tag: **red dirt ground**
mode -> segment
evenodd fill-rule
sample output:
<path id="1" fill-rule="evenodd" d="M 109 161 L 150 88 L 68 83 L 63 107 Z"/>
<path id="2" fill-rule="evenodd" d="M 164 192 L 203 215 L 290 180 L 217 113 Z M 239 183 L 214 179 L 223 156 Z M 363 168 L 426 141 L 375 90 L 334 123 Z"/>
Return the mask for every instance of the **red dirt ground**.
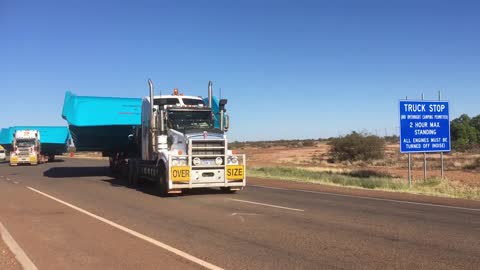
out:
<path id="1" fill-rule="evenodd" d="M 237 151 L 246 154 L 249 167 L 282 166 L 286 166 L 301 167 L 315 170 L 348 171 L 363 169 L 373 170 L 386 173 L 393 176 L 406 179 L 408 176 L 408 158 L 406 154 L 400 154 L 398 145 L 387 145 L 385 152 L 385 159 L 370 162 L 338 163 L 329 163 L 329 146 L 324 143 L 318 143 L 314 146 L 308 147 L 296 147 L 274 146 L 262 148 L 248 146 Z M 480 158 L 480 154 L 450 153 L 444 155 L 444 176 L 449 180 L 458 181 L 466 184 L 470 186 L 480 186 L 480 171 L 463 169 L 467 165 L 473 163 L 476 159 Z M 440 177 L 441 173 L 441 163 L 440 154 L 427 154 L 427 177 Z M 416 154 L 412 156 L 412 176 L 414 181 L 423 181 L 423 154 Z"/>

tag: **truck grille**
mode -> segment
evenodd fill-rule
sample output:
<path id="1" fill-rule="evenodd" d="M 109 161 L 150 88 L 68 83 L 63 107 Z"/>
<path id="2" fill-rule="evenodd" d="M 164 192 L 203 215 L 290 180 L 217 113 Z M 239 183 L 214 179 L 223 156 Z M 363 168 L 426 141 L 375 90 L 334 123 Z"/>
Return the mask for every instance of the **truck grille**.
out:
<path id="1" fill-rule="evenodd" d="M 18 155 L 21 156 L 29 156 L 30 154 L 30 149 L 28 148 L 19 148 L 18 151 Z"/>
<path id="2" fill-rule="evenodd" d="M 197 157 L 201 159 L 201 165 L 195 165 L 192 163 L 192 167 L 219 167 L 223 166 L 223 164 L 219 166 L 214 163 L 216 157 L 220 157 L 225 161 L 226 141 L 224 140 L 192 140 L 189 146 L 191 152 L 192 160 Z"/>

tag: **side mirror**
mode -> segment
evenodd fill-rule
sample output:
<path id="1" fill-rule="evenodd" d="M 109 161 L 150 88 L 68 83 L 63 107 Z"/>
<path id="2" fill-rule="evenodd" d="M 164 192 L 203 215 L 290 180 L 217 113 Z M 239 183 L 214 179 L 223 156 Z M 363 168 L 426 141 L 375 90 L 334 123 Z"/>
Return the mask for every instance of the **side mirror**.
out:
<path id="1" fill-rule="evenodd" d="M 225 112 L 225 124 L 224 128 L 225 132 L 228 131 L 229 127 L 229 114 L 228 116 Z"/>
<path id="2" fill-rule="evenodd" d="M 226 99 L 221 99 L 219 102 L 219 108 L 221 112 L 222 110 L 226 111 L 225 108 L 226 103 L 227 105 L 228 100 Z"/>

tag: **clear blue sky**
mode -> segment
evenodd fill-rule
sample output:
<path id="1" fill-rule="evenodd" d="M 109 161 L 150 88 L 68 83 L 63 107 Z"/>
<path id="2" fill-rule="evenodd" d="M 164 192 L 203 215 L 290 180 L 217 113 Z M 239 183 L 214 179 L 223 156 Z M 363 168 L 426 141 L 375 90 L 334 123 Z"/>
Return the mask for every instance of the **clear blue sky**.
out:
<path id="1" fill-rule="evenodd" d="M 423 91 L 427 99 L 437 99 L 437 90 L 442 90 L 444 98 L 450 101 L 451 117 L 466 113 L 470 115 L 480 114 L 480 5 L 473 1 L 384 1 L 91 1 L 14 1 L 0 0 L 0 90 L 1 96 L 0 127 L 15 125 L 65 125 L 61 112 L 65 91 L 70 90 L 79 95 L 138 97 L 148 94 L 147 79 L 152 77 L 157 89 L 170 92 L 174 86 L 187 94 L 206 95 L 208 80 L 214 81 L 215 92 L 222 88 L 224 97 L 229 99 L 228 107 L 232 124 L 230 135 L 235 140 L 251 140 L 330 137 L 356 130 L 392 134 L 398 125 L 398 100 L 406 96 L 419 98 Z"/>

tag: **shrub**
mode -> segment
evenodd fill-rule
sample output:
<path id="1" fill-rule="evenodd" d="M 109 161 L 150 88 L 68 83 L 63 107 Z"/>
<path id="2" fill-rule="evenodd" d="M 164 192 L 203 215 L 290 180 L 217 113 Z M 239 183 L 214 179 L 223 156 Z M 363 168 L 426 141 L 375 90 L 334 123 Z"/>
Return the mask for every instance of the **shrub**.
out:
<path id="1" fill-rule="evenodd" d="M 377 159 L 380 159 L 384 157 L 385 141 L 377 136 L 354 132 L 351 133 L 351 134 L 341 137 L 333 139 L 330 143 L 331 147 L 330 152 L 332 159 L 336 161 L 359 161 L 357 160 L 365 161 Z"/>
<path id="2" fill-rule="evenodd" d="M 451 129 L 451 135 L 452 145 L 454 149 L 461 151 L 465 151 L 469 149 L 473 146 L 479 143 L 480 135 L 480 130 L 478 130 L 480 124 L 480 120 L 478 116 L 471 119 L 467 114 L 462 114 L 461 116 L 451 121 L 450 127 Z"/>

